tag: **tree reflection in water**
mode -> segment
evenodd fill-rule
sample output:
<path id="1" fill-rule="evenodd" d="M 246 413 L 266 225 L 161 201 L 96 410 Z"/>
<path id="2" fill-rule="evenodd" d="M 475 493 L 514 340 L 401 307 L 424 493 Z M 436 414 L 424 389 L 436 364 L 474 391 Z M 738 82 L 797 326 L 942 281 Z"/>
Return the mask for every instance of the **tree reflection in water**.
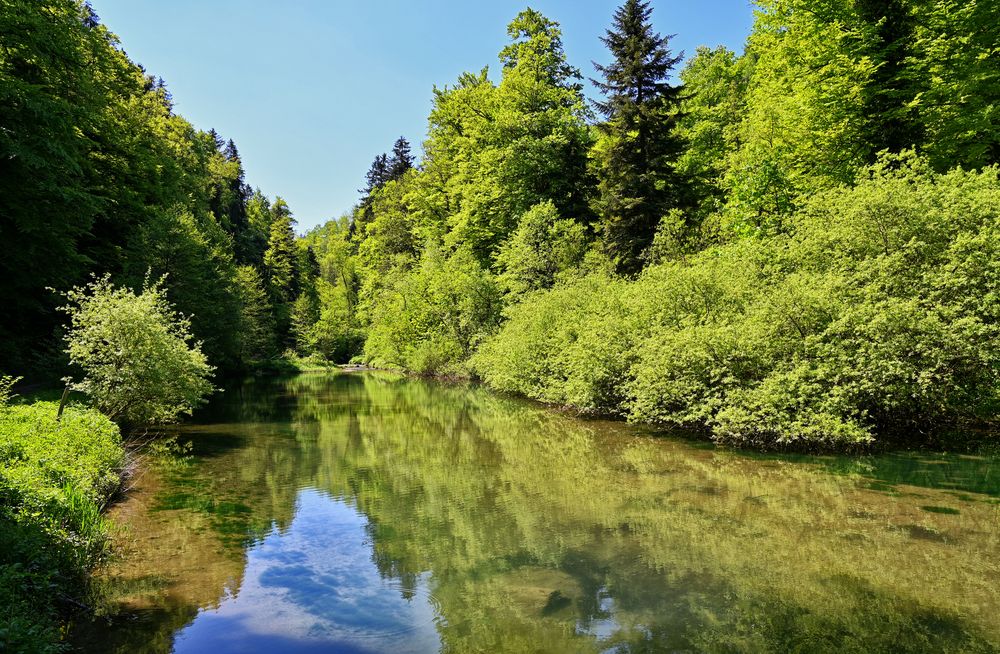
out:
<path id="1" fill-rule="evenodd" d="M 900 454 L 866 459 L 750 456 L 611 422 L 585 421 L 470 386 L 450 385 L 372 372 L 250 381 L 229 389 L 179 435 L 193 444 L 192 459 L 154 467 L 115 515 L 126 527 L 125 555 L 102 573 L 94 587 L 104 617 L 78 628 L 78 643 L 95 651 L 351 651 L 544 652 L 735 651 L 996 651 L 1000 642 L 1000 482 L 991 459 Z"/>

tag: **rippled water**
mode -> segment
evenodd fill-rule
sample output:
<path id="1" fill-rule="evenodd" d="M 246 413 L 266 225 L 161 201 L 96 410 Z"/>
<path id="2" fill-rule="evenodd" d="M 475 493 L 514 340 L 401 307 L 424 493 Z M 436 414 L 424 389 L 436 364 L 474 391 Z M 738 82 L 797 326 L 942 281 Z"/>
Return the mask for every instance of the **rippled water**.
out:
<path id="1" fill-rule="evenodd" d="M 617 423 L 584 421 L 476 388 L 419 381 L 376 372 L 249 381 L 229 389 L 177 436 L 191 454 L 148 465 L 129 499 L 114 509 L 122 555 L 96 577 L 93 601 L 99 617 L 75 626 L 74 641 L 87 652 L 563 652 L 732 651 L 1000 652 L 1000 461 L 994 458 L 899 454 L 871 458 L 750 456 Z"/>

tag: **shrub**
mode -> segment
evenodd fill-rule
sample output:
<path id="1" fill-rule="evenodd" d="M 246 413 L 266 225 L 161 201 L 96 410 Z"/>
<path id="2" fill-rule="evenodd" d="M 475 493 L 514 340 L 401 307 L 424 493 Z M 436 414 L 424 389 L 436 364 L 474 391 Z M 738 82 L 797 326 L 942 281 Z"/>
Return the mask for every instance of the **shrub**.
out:
<path id="1" fill-rule="evenodd" d="M 508 309 L 508 323 L 481 346 L 471 363 L 489 384 L 547 401 L 622 414 L 636 421 L 707 428 L 717 441 L 766 447 L 851 449 L 870 445 L 880 433 L 897 432 L 911 443 L 948 424 L 991 417 L 997 405 L 1000 371 L 1000 192 L 997 169 L 937 174 L 913 154 L 888 158 L 864 172 L 857 184 L 814 196 L 789 218 L 789 234 L 744 239 L 650 267 L 634 282 L 596 277 L 561 283 Z"/>
<path id="2" fill-rule="evenodd" d="M 84 379 L 74 387 L 89 394 L 96 407 L 123 427 L 131 429 L 173 422 L 182 414 L 189 414 L 214 389 L 207 379 L 213 370 L 202 353 L 199 343 L 192 343 L 188 319 L 176 313 L 168 302 L 161 282 L 145 285 L 140 294 L 125 288 L 115 288 L 105 276 L 66 294 L 70 304 L 63 308 L 70 315 L 71 325 L 65 337 L 71 362 L 83 369 Z"/>
<path id="3" fill-rule="evenodd" d="M 484 336 L 496 329 L 499 322 L 502 300 L 496 278 L 482 267 L 468 250 L 463 249 L 447 254 L 433 247 L 425 251 L 417 265 L 411 269 L 397 269 L 386 278 L 380 288 L 369 292 L 369 330 L 364 352 L 367 361 L 380 366 L 400 368 L 426 374 L 460 374 L 464 372 L 464 363 Z"/>
<path id="4" fill-rule="evenodd" d="M 59 597 L 80 594 L 85 571 L 105 552 L 106 530 L 99 511 L 112 493 L 118 488 L 124 455 L 117 426 L 99 412 L 70 405 L 57 422 L 58 402 L 42 402 L 31 405 L 16 405 L 0 408 L 0 607 L 0 650 L 23 652 L 60 652 L 57 603 Z"/>

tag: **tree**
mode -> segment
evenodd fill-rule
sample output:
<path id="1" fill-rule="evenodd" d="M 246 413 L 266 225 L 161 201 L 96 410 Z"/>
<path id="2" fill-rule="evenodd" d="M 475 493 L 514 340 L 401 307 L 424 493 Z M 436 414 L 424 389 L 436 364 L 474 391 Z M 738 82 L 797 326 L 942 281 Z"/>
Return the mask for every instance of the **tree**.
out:
<path id="1" fill-rule="evenodd" d="M 413 167 L 414 158 L 411 154 L 411 147 L 409 143 L 405 138 L 401 136 L 395 141 L 392 151 L 392 155 L 388 161 L 387 180 L 398 180 L 408 171 Z"/>
<path id="2" fill-rule="evenodd" d="M 274 347 L 274 321 L 268 296 L 262 278 L 254 267 L 245 265 L 238 268 L 235 280 L 236 291 L 240 302 L 240 360 L 245 364 L 263 360 L 272 354 Z"/>
<path id="3" fill-rule="evenodd" d="M 677 160 L 684 150 L 684 142 L 674 131 L 682 97 L 680 87 L 668 83 L 670 74 L 683 57 L 683 53 L 674 57 L 669 48 L 669 38 L 654 32 L 650 21 L 651 9 L 648 2 L 628 0 L 614 13 L 614 27 L 601 39 L 615 59 L 608 66 L 593 64 L 605 81 L 593 81 L 606 98 L 594 104 L 607 121 L 600 126 L 608 141 L 601 152 L 598 208 L 602 215 L 605 246 L 623 272 L 635 272 L 641 267 L 642 253 L 651 243 L 660 220 L 670 209 L 685 205 L 687 191 L 684 178 L 676 169 Z"/>
<path id="4" fill-rule="evenodd" d="M 523 215 L 516 231 L 501 248 L 497 256 L 497 262 L 503 271 L 498 278 L 512 296 L 518 297 L 528 291 L 549 288 L 555 283 L 558 274 L 579 263 L 584 256 L 587 245 L 585 227 L 569 219 L 560 219 L 558 212 L 551 200 L 537 205 Z"/>
<path id="5" fill-rule="evenodd" d="M 102 36 L 82 20 L 79 4 L 68 0 L 48 3 L 43 12 L 34 0 L 18 0 L 0 5 L 0 40 L 3 44 L 0 59 L 0 275 L 0 305 L 0 366 L 8 370 L 25 370 L 32 351 L 37 349 L 39 337 L 51 334 L 55 322 L 52 299 L 45 287 L 65 288 L 79 279 L 89 263 L 77 245 L 90 232 L 101 203 L 88 179 L 92 166 L 89 155 L 91 143 L 86 132 L 77 128 L 92 121 L 104 104 L 101 87 L 95 83 L 90 68 L 95 61 L 88 53 L 105 54 L 98 46 Z"/>
<path id="6" fill-rule="evenodd" d="M 731 160 L 730 154 L 739 147 L 739 127 L 746 114 L 746 89 L 752 67 L 753 57 L 742 57 L 721 46 L 714 49 L 699 47 L 680 73 L 684 94 L 676 131 L 685 140 L 686 148 L 677 163 L 678 170 L 687 177 L 691 184 L 692 200 L 696 212 L 702 217 L 720 210 L 725 198 L 724 178 Z"/>
<path id="7" fill-rule="evenodd" d="M 163 279 L 154 283 L 146 282 L 138 294 L 127 288 L 116 288 L 105 275 L 82 287 L 76 287 L 64 294 L 69 302 L 63 309 L 71 318 L 65 339 L 71 363 L 80 367 L 84 374 L 83 380 L 73 386 L 89 395 L 97 408 L 126 429 L 137 429 L 176 421 L 182 414 L 189 414 L 214 390 L 209 380 L 214 368 L 208 363 L 197 342 L 193 342 L 189 320 L 176 312 L 166 298 Z"/>
<path id="8" fill-rule="evenodd" d="M 365 177 L 366 183 L 365 187 L 360 190 L 364 198 L 370 197 L 372 193 L 383 186 L 390 178 L 390 163 L 387 154 L 381 153 L 375 157 Z"/>
<path id="9" fill-rule="evenodd" d="M 454 88 L 436 89 L 421 183 L 427 186 L 430 206 L 418 210 L 447 223 L 448 243 L 466 243 L 484 265 L 491 264 L 497 248 L 515 230 L 518 217 L 540 202 L 551 200 L 562 215 L 573 216 L 585 223 L 590 216 L 587 153 L 592 141 L 585 119 L 589 116 L 582 93 L 580 72 L 566 62 L 559 25 L 530 8 L 517 15 L 507 28 L 511 42 L 499 54 L 503 69 L 500 85 L 494 87 L 486 70 L 463 74 Z"/>
<path id="10" fill-rule="evenodd" d="M 295 222 L 287 203 L 278 196 L 271 208 L 272 217 L 267 249 L 264 255 L 264 263 L 266 271 L 269 292 L 274 303 L 287 303 L 292 301 L 298 296 L 298 250 L 295 238 L 294 227 Z"/>
<path id="11" fill-rule="evenodd" d="M 320 300 L 317 284 L 320 274 L 320 265 L 311 246 L 298 244 L 298 255 L 299 293 L 292 307 L 291 325 L 298 351 L 303 354 L 307 354 L 310 344 L 310 336 L 313 326 L 319 319 L 321 311 Z"/>
<path id="12" fill-rule="evenodd" d="M 203 350 L 214 364 L 227 368 L 239 367 L 240 305 L 235 283 L 236 269 L 227 234 L 208 213 L 196 215 L 179 207 L 154 212 L 135 231 L 126 253 L 121 281 L 137 288 L 148 275 L 156 277 L 168 276 L 172 281 L 166 292 L 170 301 L 180 312 L 191 317 L 192 332 L 202 343 Z"/>
<path id="13" fill-rule="evenodd" d="M 288 344 L 291 325 L 293 305 L 299 294 L 298 251 L 294 230 L 294 219 L 286 202 L 279 197 L 275 201 L 271 208 L 272 218 L 267 250 L 264 255 L 264 264 L 268 290 L 274 312 L 278 339 L 283 344 Z"/>

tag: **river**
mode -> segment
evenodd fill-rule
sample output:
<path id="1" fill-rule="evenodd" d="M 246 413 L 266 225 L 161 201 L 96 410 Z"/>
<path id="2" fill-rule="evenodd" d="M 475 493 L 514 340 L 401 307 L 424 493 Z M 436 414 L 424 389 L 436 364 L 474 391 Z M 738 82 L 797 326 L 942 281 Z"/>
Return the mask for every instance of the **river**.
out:
<path id="1" fill-rule="evenodd" d="M 1000 458 L 904 453 L 868 457 L 770 456 L 736 452 L 622 423 L 584 420 L 477 387 L 438 383 L 375 372 L 254 379 L 229 387 L 175 435 L 187 454 L 161 457 L 145 466 L 127 499 L 112 509 L 119 555 L 95 575 L 92 601 L 99 615 L 76 625 L 71 640 L 84 651 L 133 653 L 372 652 L 987 652 L 1000 651 Z"/>

